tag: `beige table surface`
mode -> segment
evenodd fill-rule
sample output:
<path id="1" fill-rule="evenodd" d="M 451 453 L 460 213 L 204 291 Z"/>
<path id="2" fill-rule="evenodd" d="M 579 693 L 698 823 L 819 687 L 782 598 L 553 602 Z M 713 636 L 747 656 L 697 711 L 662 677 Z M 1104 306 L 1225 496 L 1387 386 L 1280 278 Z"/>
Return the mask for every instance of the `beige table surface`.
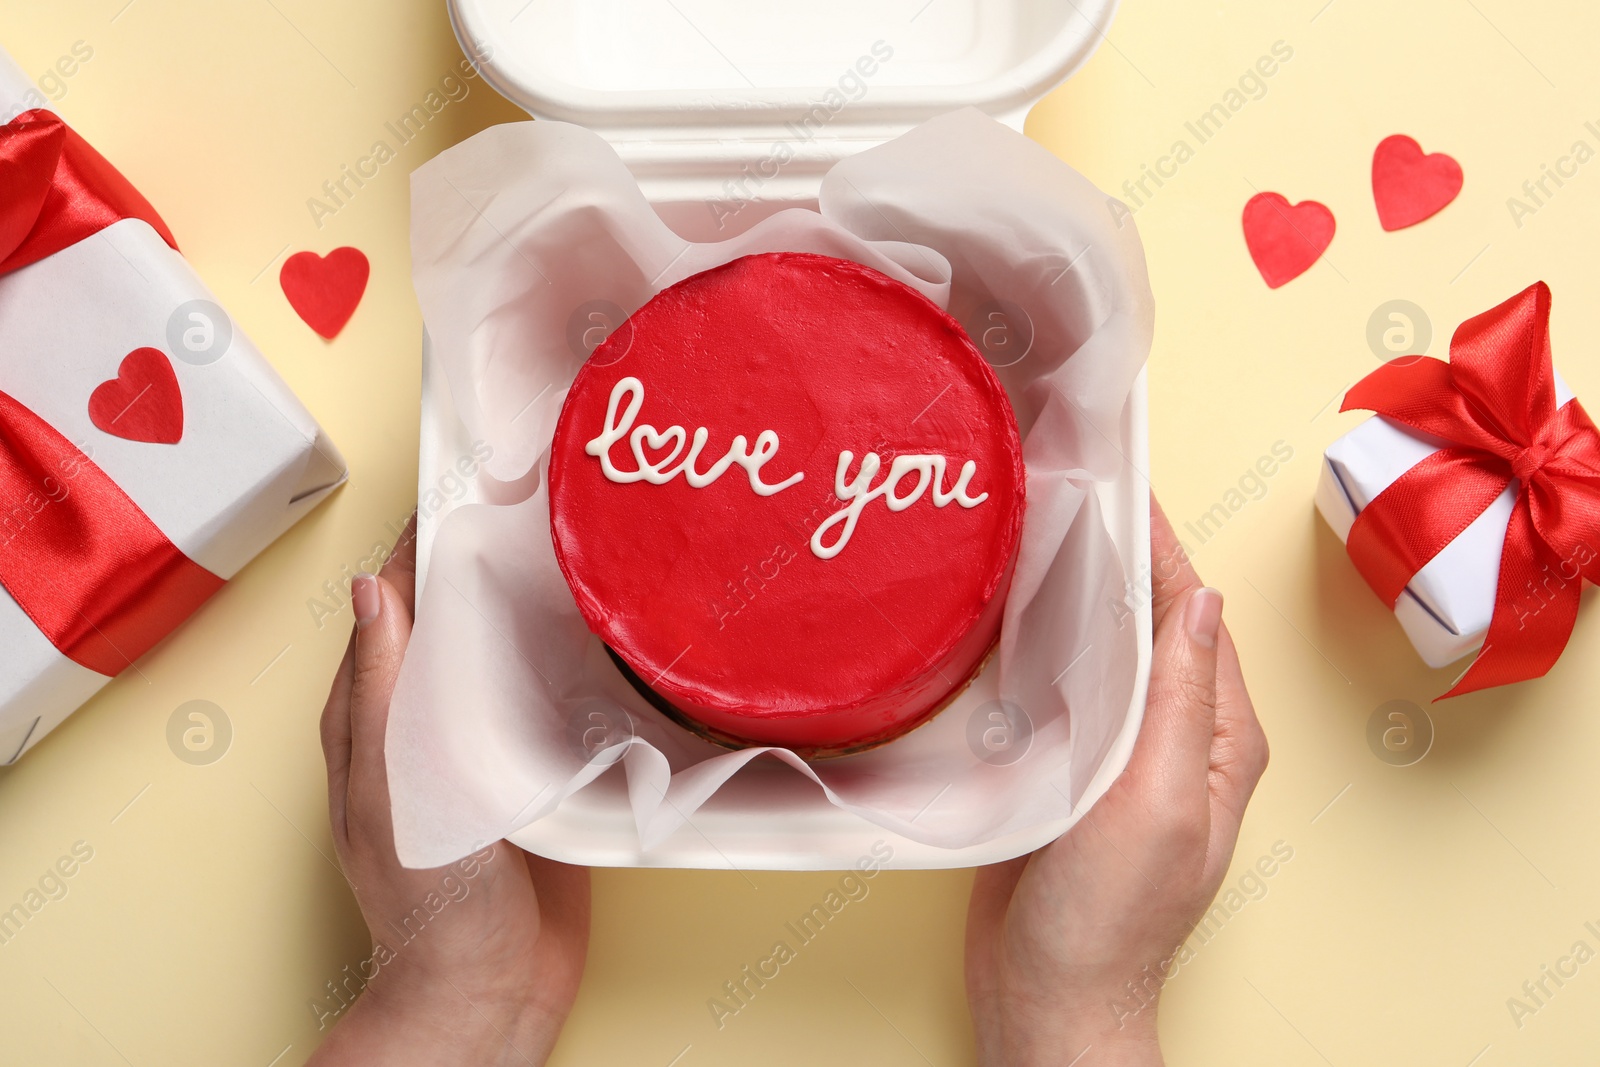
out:
<path id="1" fill-rule="evenodd" d="M 1554 287 L 1556 361 L 1579 395 L 1599 398 L 1600 163 L 1588 163 L 1518 221 L 1506 203 L 1583 141 L 1600 149 L 1600 11 L 1575 0 L 1252 0 L 1215 4 L 1129 0 L 1095 59 L 1033 113 L 1029 132 L 1111 192 L 1158 164 L 1170 174 L 1137 211 L 1160 311 L 1151 368 L 1152 480 L 1177 523 L 1199 519 L 1280 441 L 1294 457 L 1194 552 L 1201 574 L 1221 588 L 1275 759 L 1248 817 L 1230 882 L 1235 907 L 1169 986 L 1161 1020 L 1170 1062 L 1183 1065 L 1563 1065 L 1600 1062 L 1600 962 L 1564 962 L 1579 941 L 1600 950 L 1600 619 L 1586 602 L 1571 649 L 1547 680 L 1430 708 L 1437 737 L 1424 760 L 1402 768 L 1380 761 L 1366 742 L 1368 718 L 1391 699 L 1426 706 L 1453 675 L 1424 669 L 1310 507 L 1322 448 L 1358 418 L 1337 414 L 1336 396 L 1377 363 L 1365 337 L 1373 309 L 1400 297 L 1426 309 L 1440 355 L 1455 324 L 1543 277 Z M 78 841 L 94 856 L 0 953 L 0 1064 L 297 1064 L 319 1038 L 311 1001 L 365 950 L 365 931 L 331 856 L 316 719 L 350 622 L 347 611 L 318 628 L 307 602 L 370 553 L 415 501 L 420 320 L 408 277 L 406 172 L 448 145 L 518 113 L 478 82 L 319 230 L 305 204 L 458 62 L 441 0 L 0 1 L 3 43 L 30 73 L 42 74 L 81 41 L 94 55 L 61 84 L 64 113 L 159 205 L 198 270 L 348 455 L 351 484 L 246 570 L 188 624 L 0 779 L 0 908 L 20 900 Z M 599 871 L 589 971 L 556 1064 L 967 1064 L 974 1058 L 959 977 L 961 924 L 970 874 L 889 872 L 721 1031 L 706 1002 L 826 891 L 830 875 Z M 1367 180 L 1372 147 L 1395 131 L 1456 155 L 1467 173 L 1460 201 L 1423 226 L 1389 235 L 1378 227 Z M 1320 265 L 1277 292 L 1263 286 L 1243 249 L 1238 214 L 1256 188 L 1327 203 L 1340 232 Z M 360 245 L 373 258 L 372 288 L 344 336 L 326 345 L 296 320 L 274 282 L 285 251 Z M 173 709 L 195 698 L 215 702 L 233 725 L 230 750 L 209 767 L 181 762 L 165 741 Z M 1186 129 L 1281 40 L 1294 55 L 1203 145 Z M 1262 883 L 1240 880 L 1279 841 L 1293 857 Z M 1522 990 L 1546 967 L 1577 972 L 1534 1002 Z M 1181 139 L 1195 151 L 1180 167 L 1161 161 Z M 909 18 L 919 4 L 904 0 L 884 18 Z"/>

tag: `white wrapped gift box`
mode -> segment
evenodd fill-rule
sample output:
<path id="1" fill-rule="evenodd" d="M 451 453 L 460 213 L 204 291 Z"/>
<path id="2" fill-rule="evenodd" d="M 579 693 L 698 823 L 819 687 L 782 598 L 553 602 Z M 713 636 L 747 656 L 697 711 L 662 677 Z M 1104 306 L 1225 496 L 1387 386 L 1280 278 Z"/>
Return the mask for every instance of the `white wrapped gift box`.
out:
<path id="1" fill-rule="evenodd" d="M 1482 648 L 1494 612 L 1502 549 L 1520 485 L 1514 480 L 1484 512 L 1415 575 L 1395 605 L 1395 615 L 1420 657 L 1432 668 L 1444 667 Z M 1404 474 L 1446 444 L 1379 416 L 1373 416 L 1328 447 L 1316 495 L 1316 507 L 1340 540 L 1345 542 L 1358 513 Z M 1557 405 L 1564 405 L 1574 397 L 1558 373 L 1555 377 Z"/>
<path id="2" fill-rule="evenodd" d="M 127 218 L 51 256 L 0 277 L 0 388 L 85 452 L 184 555 L 219 578 L 228 579 L 345 480 L 345 462 L 317 424 L 237 326 L 200 307 L 204 321 L 187 317 L 198 301 L 217 302 L 183 258 L 145 221 Z M 0 590 L 0 764 L 13 762 L 111 679 L 61 653 L 4 588 Z M 174 445 L 120 439 L 96 428 L 89 415 L 89 397 L 100 383 L 116 378 L 123 358 L 140 347 L 161 349 L 169 358 L 183 399 L 183 437 Z M 9 118 L 38 104 L 33 83 L 0 51 L 0 117 Z M 173 351 L 171 322 L 183 306 L 182 324 L 202 329 L 191 337 L 211 340 L 203 353 Z M 23 501 L 4 501 L 0 510 L 8 517 Z"/>

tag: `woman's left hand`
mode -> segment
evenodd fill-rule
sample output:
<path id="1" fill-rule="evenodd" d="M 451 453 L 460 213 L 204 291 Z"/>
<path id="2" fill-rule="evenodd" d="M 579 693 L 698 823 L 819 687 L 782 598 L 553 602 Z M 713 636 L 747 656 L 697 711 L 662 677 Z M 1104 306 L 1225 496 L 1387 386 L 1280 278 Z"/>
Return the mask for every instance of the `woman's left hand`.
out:
<path id="1" fill-rule="evenodd" d="M 385 738 L 390 701 L 411 630 L 414 593 L 414 518 L 379 577 L 360 575 L 351 589 L 357 626 L 322 715 L 321 734 L 327 764 L 330 815 L 336 852 L 372 936 L 372 956 L 345 973 L 358 975 L 366 986 L 310 1062 L 316 1065 L 545 1063 L 575 997 L 587 949 L 590 903 L 588 870 L 532 856 L 501 840 L 448 867 L 422 871 L 402 867 L 395 850 L 385 758 Z"/>

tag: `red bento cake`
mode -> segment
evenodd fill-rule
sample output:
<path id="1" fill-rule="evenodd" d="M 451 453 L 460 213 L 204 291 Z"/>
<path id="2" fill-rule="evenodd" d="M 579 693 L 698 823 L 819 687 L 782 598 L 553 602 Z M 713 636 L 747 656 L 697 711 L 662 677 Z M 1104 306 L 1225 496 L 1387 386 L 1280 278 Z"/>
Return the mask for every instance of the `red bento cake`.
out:
<path id="1" fill-rule="evenodd" d="M 995 648 L 1022 527 L 1026 480 L 1015 416 L 998 379 L 957 322 L 916 290 L 865 266 L 816 254 L 774 253 L 744 257 L 671 286 L 647 303 L 588 358 L 569 391 L 555 431 L 547 479 L 555 553 L 585 621 L 654 706 L 701 735 L 728 746 L 781 745 L 809 758 L 855 752 L 890 740 L 929 718 L 967 685 Z"/>

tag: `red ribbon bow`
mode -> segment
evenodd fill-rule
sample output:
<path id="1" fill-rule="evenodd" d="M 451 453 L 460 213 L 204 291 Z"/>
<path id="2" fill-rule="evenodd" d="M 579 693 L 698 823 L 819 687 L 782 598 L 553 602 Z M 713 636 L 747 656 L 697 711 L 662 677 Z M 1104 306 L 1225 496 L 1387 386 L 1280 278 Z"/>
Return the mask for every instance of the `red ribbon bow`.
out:
<path id="1" fill-rule="evenodd" d="M 12 272 L 64 249 L 123 219 L 138 218 L 150 224 L 170 247 L 178 248 L 169 230 L 149 202 L 116 169 L 58 117 L 44 110 L 27 111 L 0 129 L 0 274 Z"/>
<path id="2" fill-rule="evenodd" d="M 58 650 L 84 667 L 114 676 L 184 620 L 224 583 L 221 579 L 187 558 L 101 468 L 37 414 L 0 390 L 0 583 Z M 137 190 L 85 141 L 50 112 L 30 110 L 0 129 L 0 275 L 24 268 L 127 218 L 143 219 L 172 247 L 177 248 L 164 222 Z"/>
<path id="3" fill-rule="evenodd" d="M 1392 608 L 1414 575 L 1486 510 L 1514 482 L 1517 494 L 1501 558 L 1495 606 L 1485 643 L 1475 663 L 1443 698 L 1541 676 L 1558 660 L 1574 627 L 1583 579 L 1600 583 L 1600 433 L 1576 399 L 1557 408 L 1549 337 L 1550 289 L 1541 281 L 1496 308 L 1463 322 L 1452 337 L 1449 362 L 1417 357 L 1394 361 L 1367 376 L 1348 392 L 1341 410 L 1366 409 L 1446 443 L 1404 474 L 1359 513 L 1346 544 L 1352 560 L 1375 592 Z"/>

